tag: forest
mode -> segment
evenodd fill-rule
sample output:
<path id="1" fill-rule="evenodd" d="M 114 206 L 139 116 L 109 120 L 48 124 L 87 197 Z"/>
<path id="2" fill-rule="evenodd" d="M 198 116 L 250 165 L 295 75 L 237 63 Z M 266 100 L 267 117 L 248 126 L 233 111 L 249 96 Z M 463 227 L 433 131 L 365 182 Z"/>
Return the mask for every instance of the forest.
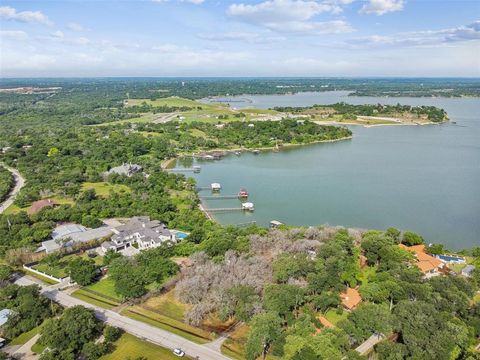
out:
<path id="1" fill-rule="evenodd" d="M 347 118 L 358 115 L 363 116 L 397 116 L 400 114 L 412 114 L 418 116 L 416 117 L 426 116 L 429 121 L 436 123 L 440 123 L 446 121 L 448 118 L 446 111 L 443 109 L 432 106 L 415 106 L 396 104 L 398 105 L 384 105 L 380 104 L 372 105 L 353 105 L 343 102 L 329 105 L 314 105 L 310 107 L 275 107 L 274 110 L 282 112 L 301 113 L 307 112 L 311 110 L 333 109 L 334 113 L 345 116 Z"/>
<path id="2" fill-rule="evenodd" d="M 13 176 L 10 171 L 2 167 L 0 167 L 0 202 L 1 202 L 6 199 L 7 196 L 11 190 L 14 185 L 14 180 Z"/>

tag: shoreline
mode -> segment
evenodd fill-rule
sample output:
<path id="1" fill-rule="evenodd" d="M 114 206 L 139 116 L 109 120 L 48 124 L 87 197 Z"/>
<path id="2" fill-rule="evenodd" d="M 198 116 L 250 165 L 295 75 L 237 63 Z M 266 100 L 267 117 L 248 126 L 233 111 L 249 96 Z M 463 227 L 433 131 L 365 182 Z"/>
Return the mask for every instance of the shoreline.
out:
<path id="1" fill-rule="evenodd" d="M 407 123 L 401 122 L 393 123 L 395 122 L 389 123 L 367 124 L 358 123 L 352 122 L 347 122 L 325 121 L 312 121 L 315 123 L 319 125 L 340 125 L 357 126 L 361 126 L 365 128 L 375 127 L 388 126 L 417 126 L 436 125 L 440 125 L 448 122 L 448 120 L 438 123 L 434 122 L 416 123 Z"/>

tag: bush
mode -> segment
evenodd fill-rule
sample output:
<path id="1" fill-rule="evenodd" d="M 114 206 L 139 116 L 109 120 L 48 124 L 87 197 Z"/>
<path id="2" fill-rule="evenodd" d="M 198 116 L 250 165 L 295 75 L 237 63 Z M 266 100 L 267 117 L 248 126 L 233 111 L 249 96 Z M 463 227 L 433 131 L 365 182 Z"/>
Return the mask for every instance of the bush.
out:
<path id="1" fill-rule="evenodd" d="M 105 338 L 105 342 L 109 342 L 110 343 L 114 342 L 119 339 L 122 335 L 124 331 L 121 329 L 116 327 L 110 326 L 106 326 L 103 332 L 104 338 Z"/>

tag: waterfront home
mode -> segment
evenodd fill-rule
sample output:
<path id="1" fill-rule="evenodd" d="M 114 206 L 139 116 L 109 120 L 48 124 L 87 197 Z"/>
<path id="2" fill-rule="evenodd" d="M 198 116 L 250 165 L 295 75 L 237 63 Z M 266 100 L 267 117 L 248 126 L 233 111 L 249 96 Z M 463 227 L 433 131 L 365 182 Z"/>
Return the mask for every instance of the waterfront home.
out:
<path id="1" fill-rule="evenodd" d="M 157 247 L 165 243 L 174 243 L 176 240 L 175 234 L 169 231 L 164 224 L 157 220 L 152 220 L 147 216 L 132 217 L 126 224 L 113 229 L 114 234 L 109 241 L 104 242 L 101 246 L 102 250 L 105 251 L 112 250 L 116 252 L 126 249 L 132 246 L 136 246 L 141 250 L 149 249 Z"/>
<path id="2" fill-rule="evenodd" d="M 340 294 L 342 307 L 343 306 L 347 311 L 350 311 L 356 308 L 362 301 L 361 295 L 360 294 L 357 289 L 351 288 L 347 288 L 346 291 Z"/>
<path id="3" fill-rule="evenodd" d="M 446 270 L 445 264 L 440 260 L 428 254 L 427 254 L 425 245 L 421 245 L 407 246 L 403 244 L 398 244 L 401 248 L 411 253 L 415 256 L 415 260 L 414 264 L 419 268 L 424 275 L 425 278 L 429 278 L 435 276 L 441 275 L 442 270 Z"/>
<path id="4" fill-rule="evenodd" d="M 466 277 L 471 277 L 473 272 L 475 268 L 475 266 L 473 265 L 466 265 L 461 271 L 461 275 L 465 276 Z"/>
<path id="5" fill-rule="evenodd" d="M 108 176 L 112 174 L 124 175 L 130 177 L 134 174 L 142 171 L 143 169 L 141 165 L 128 163 L 124 163 L 120 166 L 114 167 L 103 174 L 106 176 Z"/>
<path id="6" fill-rule="evenodd" d="M 247 190 L 245 188 L 241 188 L 238 194 L 238 197 L 241 198 L 248 198 L 249 194 Z"/>
<path id="7" fill-rule="evenodd" d="M 58 204 L 57 202 L 51 199 L 44 199 L 33 202 L 29 209 L 27 211 L 28 214 L 31 215 L 36 213 L 40 211 L 45 208 L 52 208 L 59 205 Z"/>

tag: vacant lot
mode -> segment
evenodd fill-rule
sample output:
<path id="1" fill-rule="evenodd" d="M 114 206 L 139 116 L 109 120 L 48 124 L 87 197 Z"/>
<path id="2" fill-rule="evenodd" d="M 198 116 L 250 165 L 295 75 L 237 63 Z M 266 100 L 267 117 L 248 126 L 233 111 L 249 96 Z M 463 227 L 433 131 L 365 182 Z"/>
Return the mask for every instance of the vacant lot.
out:
<path id="1" fill-rule="evenodd" d="M 92 189 L 94 189 L 97 195 L 103 197 L 109 196 L 110 192 L 121 193 L 129 192 L 132 190 L 128 186 L 121 184 L 111 184 L 107 182 L 97 182 L 93 183 L 91 182 L 87 182 L 82 184 L 82 191 L 86 191 Z"/>
<path id="2" fill-rule="evenodd" d="M 112 353 L 104 356 L 99 359 L 104 360 L 114 360 L 137 359 L 141 358 L 147 360 L 168 360 L 179 359 L 172 352 L 171 350 L 158 346 L 146 341 L 137 338 L 129 334 L 124 334 L 115 344 L 115 351 Z"/>

